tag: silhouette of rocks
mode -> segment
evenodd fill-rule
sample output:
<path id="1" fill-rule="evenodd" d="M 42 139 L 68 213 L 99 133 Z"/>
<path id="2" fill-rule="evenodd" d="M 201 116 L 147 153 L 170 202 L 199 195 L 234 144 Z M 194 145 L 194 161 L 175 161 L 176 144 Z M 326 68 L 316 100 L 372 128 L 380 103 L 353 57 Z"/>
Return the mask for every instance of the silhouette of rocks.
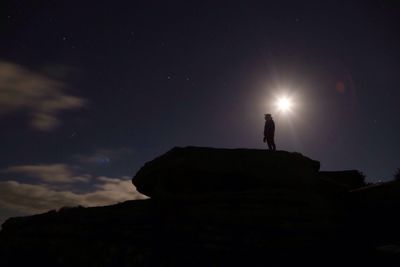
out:
<path id="1" fill-rule="evenodd" d="M 192 147 L 181 148 L 177 147 L 165 154 L 145 164 L 137 173 L 132 180 L 138 191 L 150 197 L 158 197 L 169 194 L 176 195 L 185 195 L 228 192 L 236 192 L 250 190 L 259 190 L 263 188 L 274 186 L 296 186 L 314 183 L 317 178 L 320 163 L 303 156 L 298 153 L 291 153 L 283 151 L 273 152 L 264 150 L 246 149 L 223 149 Z"/>
<path id="2" fill-rule="evenodd" d="M 327 266 L 347 265 L 384 266 L 396 260 L 396 238 L 380 240 L 378 232 L 366 219 L 371 219 L 368 210 L 374 201 L 384 202 L 384 193 L 375 193 L 373 188 L 358 189 L 349 192 L 348 188 L 354 186 L 354 182 L 346 183 L 343 179 L 354 174 L 346 172 L 319 173 L 319 163 L 296 153 L 278 152 L 245 149 L 175 148 L 144 166 L 132 180 L 140 192 L 152 197 L 146 200 L 128 201 L 111 206 L 87 208 L 78 207 L 53 211 L 38 215 L 10 219 L 6 221 L 0 234 L 0 266 L 228 266 L 286 266 L 303 263 L 310 265 Z M 369 229 L 368 235 L 364 232 Z"/>
<path id="3" fill-rule="evenodd" d="M 360 172 L 356 170 L 349 170 L 345 171 L 333 171 L 329 172 L 325 171 L 319 173 L 320 178 L 334 182 L 343 186 L 350 190 L 358 188 L 365 186 L 364 175 Z"/>
<path id="4" fill-rule="evenodd" d="M 370 243 L 372 239 L 375 246 L 381 254 L 388 256 L 393 259 L 396 259 L 397 266 L 399 266 L 400 260 L 400 215 L 398 211 L 400 210 L 400 181 L 391 181 L 354 190 L 351 192 L 351 196 L 356 205 L 357 209 L 354 211 L 355 219 L 352 223 L 359 224 L 360 240 Z M 364 234 L 368 232 L 368 236 Z"/>

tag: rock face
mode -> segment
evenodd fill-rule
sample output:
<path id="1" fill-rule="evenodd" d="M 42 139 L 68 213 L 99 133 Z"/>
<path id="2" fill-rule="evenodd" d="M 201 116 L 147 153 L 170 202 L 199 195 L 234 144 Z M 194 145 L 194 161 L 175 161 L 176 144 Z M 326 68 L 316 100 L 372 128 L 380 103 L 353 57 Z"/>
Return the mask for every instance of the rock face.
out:
<path id="1" fill-rule="evenodd" d="M 349 183 L 343 177 L 350 173 L 320 173 L 318 162 L 295 153 L 240 149 L 175 148 L 144 166 L 132 180 L 139 191 L 151 197 L 147 200 L 130 201 L 104 207 L 63 209 L 29 217 L 8 219 L 0 233 L 0 266 L 221 266 L 267 266 L 286 266 L 304 263 L 309 265 L 328 266 L 347 265 L 386 266 L 382 260 L 382 252 L 393 248 L 389 237 L 377 253 L 378 240 L 375 234 L 364 235 L 365 229 L 369 229 L 367 209 L 372 202 L 385 196 L 366 189 L 349 191 Z"/>
<path id="2" fill-rule="evenodd" d="M 272 152 L 264 150 L 244 149 L 223 149 L 190 147 L 182 148 L 176 147 L 165 154 L 145 164 L 134 177 L 132 181 L 139 192 L 151 197 L 161 197 L 166 194 L 179 195 L 186 195 L 259 190 L 266 187 L 277 186 L 299 186 L 316 182 L 320 163 L 305 157 L 298 153 L 291 153 L 283 151 Z"/>

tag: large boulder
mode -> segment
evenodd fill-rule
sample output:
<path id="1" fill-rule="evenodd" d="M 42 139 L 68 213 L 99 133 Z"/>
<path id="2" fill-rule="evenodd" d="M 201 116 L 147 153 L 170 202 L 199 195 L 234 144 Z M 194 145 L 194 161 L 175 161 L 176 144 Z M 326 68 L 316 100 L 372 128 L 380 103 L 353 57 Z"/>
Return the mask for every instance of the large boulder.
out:
<path id="1" fill-rule="evenodd" d="M 271 151 L 252 149 L 223 149 L 196 147 L 176 147 L 165 154 L 145 164 L 137 173 L 132 180 L 138 191 L 150 197 L 170 195 L 186 195 L 257 190 L 267 187 L 286 186 L 301 186 L 313 184 L 318 180 L 319 162 L 310 159 L 298 153 L 291 153 L 283 151 Z"/>

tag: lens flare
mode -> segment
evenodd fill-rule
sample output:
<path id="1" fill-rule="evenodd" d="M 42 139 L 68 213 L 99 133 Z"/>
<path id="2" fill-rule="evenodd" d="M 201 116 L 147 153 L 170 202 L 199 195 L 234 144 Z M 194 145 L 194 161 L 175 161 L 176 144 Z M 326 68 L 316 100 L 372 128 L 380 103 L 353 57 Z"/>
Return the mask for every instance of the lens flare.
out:
<path id="1" fill-rule="evenodd" d="M 279 110 L 283 112 L 287 112 L 290 111 L 293 105 L 293 104 L 290 98 L 286 97 L 281 97 L 277 99 L 277 106 Z"/>

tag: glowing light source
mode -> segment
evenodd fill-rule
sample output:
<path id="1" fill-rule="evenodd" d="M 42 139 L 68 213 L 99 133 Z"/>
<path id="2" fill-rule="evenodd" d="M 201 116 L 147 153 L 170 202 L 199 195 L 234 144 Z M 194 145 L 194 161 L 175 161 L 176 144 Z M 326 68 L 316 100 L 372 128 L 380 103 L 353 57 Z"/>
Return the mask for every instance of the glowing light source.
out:
<path id="1" fill-rule="evenodd" d="M 285 112 L 291 111 L 293 104 L 290 98 L 286 97 L 279 97 L 277 100 L 277 107 L 280 111 Z"/>

